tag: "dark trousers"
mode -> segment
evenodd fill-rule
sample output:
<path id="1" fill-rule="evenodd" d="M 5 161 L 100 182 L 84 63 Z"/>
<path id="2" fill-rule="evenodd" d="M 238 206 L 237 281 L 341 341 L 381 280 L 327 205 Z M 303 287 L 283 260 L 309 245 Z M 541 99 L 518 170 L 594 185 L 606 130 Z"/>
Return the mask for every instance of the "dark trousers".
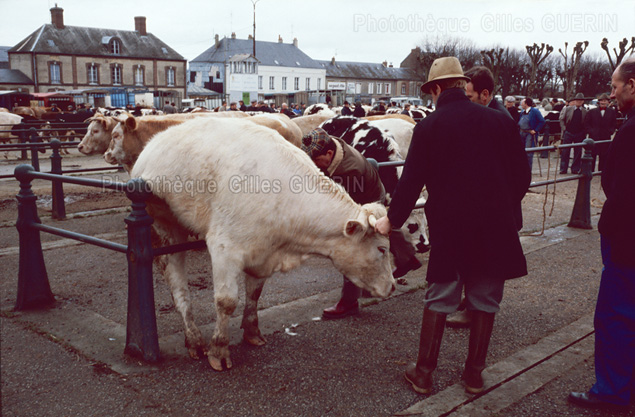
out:
<path id="1" fill-rule="evenodd" d="M 635 386 L 635 268 L 616 264 L 611 257 L 612 249 L 610 239 L 602 235 L 601 240 L 601 250 L 604 267 L 602 273 L 594 320 L 595 334 L 595 364 L 596 382 L 590 391 L 603 401 L 621 405 L 628 405 Z"/>
<path id="2" fill-rule="evenodd" d="M 578 147 L 573 149 L 573 160 L 571 164 L 571 173 L 578 173 L 581 168 L 581 164 L 582 148 Z M 579 133 L 575 134 L 565 131 L 562 140 L 562 144 L 581 143 L 585 137 L 585 133 Z M 569 167 L 569 164 L 571 152 L 571 148 L 561 149 L 561 153 L 560 172 L 566 173 Z"/>

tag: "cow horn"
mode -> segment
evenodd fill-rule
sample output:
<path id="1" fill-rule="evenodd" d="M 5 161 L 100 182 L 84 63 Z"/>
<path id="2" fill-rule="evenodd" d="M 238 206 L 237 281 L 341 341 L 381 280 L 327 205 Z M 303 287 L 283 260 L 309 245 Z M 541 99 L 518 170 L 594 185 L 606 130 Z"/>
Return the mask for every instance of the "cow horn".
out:
<path id="1" fill-rule="evenodd" d="M 370 215 L 369 215 L 368 219 L 370 227 L 374 228 L 377 220 L 375 216 L 372 214 Z"/>

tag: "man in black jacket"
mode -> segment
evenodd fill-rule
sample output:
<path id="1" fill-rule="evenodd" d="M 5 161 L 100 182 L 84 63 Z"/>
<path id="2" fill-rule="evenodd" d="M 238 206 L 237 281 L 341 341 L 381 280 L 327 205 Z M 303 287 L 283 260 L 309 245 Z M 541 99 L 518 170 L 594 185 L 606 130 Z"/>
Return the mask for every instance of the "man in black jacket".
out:
<path id="1" fill-rule="evenodd" d="M 351 116 L 353 115 L 353 111 L 350 109 L 350 105 L 348 101 L 345 101 L 341 110 L 341 115 L 344 116 Z"/>
<path id="2" fill-rule="evenodd" d="M 466 86 L 466 96 L 474 103 L 483 105 L 498 111 L 512 118 L 510 113 L 493 95 L 495 85 L 492 72 L 487 67 L 481 66 L 475 66 L 466 72 L 465 74 L 470 80 Z"/>
<path id="3" fill-rule="evenodd" d="M 605 92 L 598 97 L 598 107 L 587 112 L 585 119 L 585 128 L 590 138 L 596 141 L 605 141 L 610 140 L 616 129 L 617 121 L 616 112 L 614 108 L 608 108 L 609 97 Z M 599 170 L 602 172 L 605 160 L 605 154 L 609 144 L 596 144 L 593 149 L 593 170 L 595 170 L 595 161 L 599 156 Z"/>
<path id="4" fill-rule="evenodd" d="M 594 321 L 595 333 L 595 366 L 596 382 L 588 392 L 573 392 L 568 396 L 571 402 L 585 407 L 598 408 L 628 407 L 633 399 L 635 383 L 635 194 L 635 120 L 635 58 L 631 57 L 622 62 L 613 73 L 611 99 L 616 99 L 620 111 L 627 115 L 627 119 L 618 132 L 609 147 L 602 176 L 602 186 L 607 198 L 603 207 L 598 227 L 601 237 L 601 250 L 604 267 L 602 271 Z"/>
<path id="5" fill-rule="evenodd" d="M 429 286 L 425 296 L 418 360 L 408 367 L 405 376 L 418 393 L 429 393 L 432 386 L 432 374 L 436 366 L 447 315 L 457 310 L 463 288 L 472 317 L 469 341 L 469 351 L 463 375 L 466 391 L 470 393 L 480 393 L 484 387 L 482 376 L 495 315 L 502 299 L 505 280 L 527 275 L 527 266 L 517 231 L 514 210 L 526 193 L 531 179 L 527 158 L 522 146 L 517 127 L 509 117 L 489 108 L 472 103 L 465 95 L 466 78 L 458 60 L 454 56 L 436 59 L 430 69 L 427 83 L 422 86 L 422 93 L 431 93 L 437 110 L 416 125 L 406 161 L 387 215 L 376 222 L 376 231 L 385 234 L 401 226 L 413 208 L 423 186 L 427 187 L 429 197 L 426 204 L 431 246 L 427 275 Z"/>

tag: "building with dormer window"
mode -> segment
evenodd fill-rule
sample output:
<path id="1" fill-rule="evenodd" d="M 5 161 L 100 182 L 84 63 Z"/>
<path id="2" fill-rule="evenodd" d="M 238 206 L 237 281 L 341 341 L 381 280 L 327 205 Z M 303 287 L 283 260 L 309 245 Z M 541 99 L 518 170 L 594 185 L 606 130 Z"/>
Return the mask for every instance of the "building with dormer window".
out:
<path id="1" fill-rule="evenodd" d="M 214 45 L 190 62 L 190 81 L 196 85 L 223 94 L 230 101 L 243 100 L 246 104 L 253 100 L 275 101 L 278 105 L 282 102 L 307 102 L 308 95 L 324 89 L 326 72 L 318 63 L 299 49 L 297 39 L 286 45 L 279 36 L 278 42 L 255 41 L 255 55 L 254 54 L 254 41 L 250 34 L 249 39 L 237 39 L 234 32 L 231 37 L 220 39 L 216 34 Z"/>
<path id="2" fill-rule="evenodd" d="M 135 30 L 131 31 L 71 26 L 65 26 L 63 16 L 63 9 L 56 6 L 51 10 L 51 23 L 43 25 L 8 51 L 9 69 L 23 73 L 32 83 L 27 90 L 33 93 L 43 93 L 57 91 L 83 92 L 86 100 L 97 106 L 122 106 L 138 104 L 162 108 L 165 101 L 180 103 L 186 96 L 187 61 L 178 53 L 152 34 L 146 31 L 146 17 L 135 17 Z M 3 83 L 0 78 L 0 87 L 7 88 Z"/>

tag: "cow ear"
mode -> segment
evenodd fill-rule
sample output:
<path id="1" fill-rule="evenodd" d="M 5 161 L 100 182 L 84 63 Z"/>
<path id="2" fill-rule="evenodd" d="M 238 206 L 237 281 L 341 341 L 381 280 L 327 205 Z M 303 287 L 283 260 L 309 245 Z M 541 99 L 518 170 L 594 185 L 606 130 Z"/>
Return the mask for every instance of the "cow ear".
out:
<path id="1" fill-rule="evenodd" d="M 366 233 L 367 225 L 362 224 L 359 220 L 347 220 L 344 230 L 344 235 L 348 237 L 362 236 Z"/>
<path id="2" fill-rule="evenodd" d="M 125 127 L 130 131 L 134 131 L 136 128 L 136 118 L 133 116 L 129 116 L 125 121 Z"/>

